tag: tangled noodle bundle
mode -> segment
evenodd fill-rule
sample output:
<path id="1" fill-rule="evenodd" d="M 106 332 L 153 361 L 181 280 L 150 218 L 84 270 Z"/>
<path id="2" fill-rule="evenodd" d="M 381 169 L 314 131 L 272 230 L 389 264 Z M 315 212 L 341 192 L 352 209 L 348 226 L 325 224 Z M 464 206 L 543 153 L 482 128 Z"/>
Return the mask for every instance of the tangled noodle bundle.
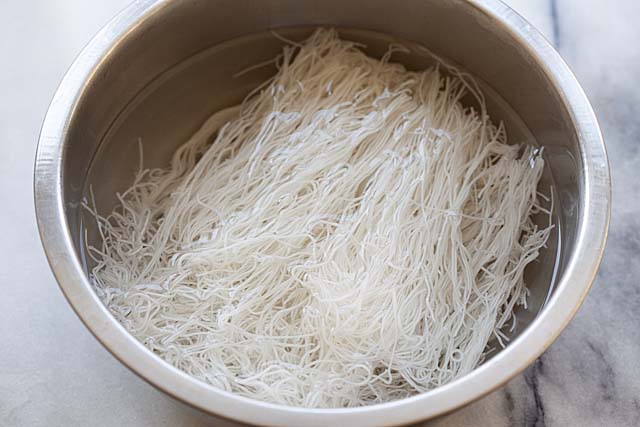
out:
<path id="1" fill-rule="evenodd" d="M 466 77 L 443 72 L 438 67 L 415 73 L 389 61 L 390 52 L 381 60 L 369 58 L 354 43 L 340 40 L 334 30 L 318 30 L 301 45 L 285 47 L 275 76 L 251 94 L 242 105 L 213 115 L 176 153 L 166 169 L 140 170 L 132 187 L 119 196 L 119 206 L 104 218 L 86 203 L 97 219 L 103 245 L 89 248 L 95 264 L 91 276 L 100 298 L 129 332 L 166 361 L 197 378 L 225 390 L 265 401 L 304 407 L 351 407 L 395 400 L 438 387 L 468 373 L 482 361 L 490 340 L 504 341 L 503 327 L 513 321 L 513 308 L 526 302 L 523 271 L 547 240 L 551 227 L 540 229 L 531 220 L 532 213 L 548 211 L 538 202 L 537 186 L 544 164 L 533 147 L 507 144 L 504 128 L 493 124 L 485 112 L 483 96 Z M 480 110 L 462 107 L 461 97 L 475 95 Z"/>

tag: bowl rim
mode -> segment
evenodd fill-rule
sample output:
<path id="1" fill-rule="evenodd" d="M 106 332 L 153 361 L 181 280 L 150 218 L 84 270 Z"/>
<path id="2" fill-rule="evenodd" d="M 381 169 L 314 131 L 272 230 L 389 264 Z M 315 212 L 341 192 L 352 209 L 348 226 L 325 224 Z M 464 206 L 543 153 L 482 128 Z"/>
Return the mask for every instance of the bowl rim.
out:
<path id="1" fill-rule="evenodd" d="M 51 268 L 66 299 L 89 330 L 119 361 L 152 385 L 178 400 L 209 414 L 244 423 L 267 426 L 286 425 L 307 426 L 335 424 L 342 425 L 375 425 L 384 426 L 409 424 L 448 413 L 493 391 L 521 372 L 546 350 L 571 320 L 582 303 L 594 279 L 604 251 L 610 217 L 611 187 L 607 154 L 597 120 L 585 93 L 568 67 L 544 36 L 523 18 L 499 0 L 465 0 L 467 6 L 473 7 L 504 28 L 536 60 L 564 104 L 579 138 L 583 180 L 584 197 L 581 203 L 584 216 L 578 228 L 575 249 L 553 295 L 545 307 L 525 331 L 492 359 L 457 380 L 428 392 L 400 400 L 363 407 L 324 409 L 299 408 L 264 402 L 237 395 L 216 388 L 192 377 L 164 361 L 141 344 L 115 320 L 93 291 L 75 251 L 63 204 L 63 168 L 66 138 L 75 109 L 87 82 L 112 48 L 142 21 L 157 13 L 172 0 L 141 0 L 129 5 L 107 24 L 86 46 L 67 71 L 54 96 L 41 129 L 34 169 L 34 201 L 40 237 Z"/>

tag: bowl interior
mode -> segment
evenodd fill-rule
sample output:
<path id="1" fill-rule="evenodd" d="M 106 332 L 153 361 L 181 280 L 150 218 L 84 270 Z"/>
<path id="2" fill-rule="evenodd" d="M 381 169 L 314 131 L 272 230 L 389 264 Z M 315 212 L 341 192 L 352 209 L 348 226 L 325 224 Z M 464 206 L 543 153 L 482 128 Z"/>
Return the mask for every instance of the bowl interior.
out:
<path id="1" fill-rule="evenodd" d="M 262 63 L 276 57 L 285 43 L 268 31 L 239 37 L 208 48 L 159 75 L 129 102 L 110 126 L 89 165 L 83 188 L 83 197 L 96 203 L 97 210 L 103 215 L 108 215 L 117 203 L 116 193 L 125 191 L 132 183 L 142 161 L 144 168 L 166 167 L 174 151 L 189 138 L 210 115 L 219 110 L 238 104 L 249 92 L 277 72 L 273 63 L 247 72 L 241 72 L 252 65 Z M 556 227 L 540 257 L 525 270 L 525 279 L 530 292 L 527 308 L 517 307 L 516 325 L 509 325 L 504 332 L 512 338 L 521 333 L 541 309 L 552 291 L 560 264 L 558 258 L 562 227 L 558 204 L 554 204 L 553 221 Z M 411 53 L 396 53 L 391 60 L 404 64 L 408 69 L 421 70 L 436 65 L 437 59 L 414 43 L 383 34 L 366 30 L 340 29 L 341 38 L 361 42 L 370 56 L 381 57 L 393 42 L 410 48 Z M 494 121 L 505 123 L 510 142 L 545 145 L 544 141 L 537 141 L 522 119 L 497 92 L 485 82 L 479 81 L 487 102 L 489 113 Z M 87 244 L 100 247 L 100 239 L 95 220 L 87 210 L 81 211 L 77 234 L 77 248 L 83 255 L 86 270 L 90 271 L 92 264 L 84 249 Z M 551 168 L 547 165 L 538 190 L 556 200 L 558 196 Z M 307 28 L 280 28 L 278 34 L 292 40 L 304 40 L 313 29 Z M 536 219 L 542 228 L 549 222 L 546 215 L 539 215 Z M 467 104 L 474 107 L 474 101 L 469 97 Z M 140 158 L 140 144 L 144 154 Z"/>

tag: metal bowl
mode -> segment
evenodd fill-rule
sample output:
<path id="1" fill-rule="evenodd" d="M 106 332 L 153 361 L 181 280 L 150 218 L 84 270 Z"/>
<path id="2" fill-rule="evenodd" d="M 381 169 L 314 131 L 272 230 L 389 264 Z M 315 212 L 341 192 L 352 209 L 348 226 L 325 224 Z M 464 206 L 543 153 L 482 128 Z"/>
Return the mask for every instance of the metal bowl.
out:
<path id="1" fill-rule="evenodd" d="M 610 210 L 610 177 L 605 149 L 595 116 L 579 84 L 554 49 L 532 26 L 498 0 L 270 0 L 152 1 L 136 1 L 109 23 L 87 46 L 68 71 L 51 104 L 42 129 L 35 166 L 35 203 L 40 234 L 52 269 L 71 306 L 99 341 L 131 370 L 171 396 L 206 413 L 246 423 L 264 425 L 394 425 L 412 423 L 449 412 L 492 391 L 526 368 L 552 343 L 574 315 L 592 283 L 604 249 Z M 114 193 L 129 186 L 138 165 L 137 140 L 144 141 L 146 167 L 164 164 L 173 150 L 212 112 L 235 103 L 269 73 L 268 69 L 233 78 L 237 71 L 275 55 L 281 46 L 265 34 L 273 28 L 296 27 L 294 35 L 321 24 L 344 28 L 347 36 L 366 39 L 373 53 L 391 38 L 418 43 L 472 72 L 489 92 L 490 109 L 521 139 L 530 138 L 545 146 L 545 159 L 557 198 L 554 219 L 559 227 L 549 249 L 526 276 L 531 292 L 531 308 L 517 313 L 519 327 L 509 345 L 471 373 L 447 385 L 407 399 L 366 407 L 346 409 L 303 409 L 270 404 L 224 392 L 195 379 L 161 360 L 128 334 L 97 298 L 87 277 L 82 241 L 83 227 L 81 202 L 91 184 L 100 212 L 108 212 L 115 202 Z M 405 58 L 409 66 L 423 66 L 419 59 Z M 90 239 L 94 231 L 86 228 Z"/>

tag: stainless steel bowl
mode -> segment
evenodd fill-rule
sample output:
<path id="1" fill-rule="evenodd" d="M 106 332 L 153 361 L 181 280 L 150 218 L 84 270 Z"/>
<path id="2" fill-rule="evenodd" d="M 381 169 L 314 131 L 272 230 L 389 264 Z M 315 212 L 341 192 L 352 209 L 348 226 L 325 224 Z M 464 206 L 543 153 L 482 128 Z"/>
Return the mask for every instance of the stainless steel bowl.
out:
<path id="1" fill-rule="evenodd" d="M 606 153 L 595 116 L 581 88 L 561 58 L 533 27 L 498 0 L 266 0 L 137 1 L 117 16 L 89 43 L 65 76 L 51 104 L 42 129 L 35 166 L 35 204 L 42 241 L 58 283 L 77 314 L 102 344 L 130 369 L 166 393 L 206 413 L 257 425 L 394 425 L 412 423 L 449 412 L 492 391 L 526 368 L 550 345 L 574 315 L 592 283 L 604 249 L 610 211 L 610 180 Z M 263 34 L 271 28 L 335 25 L 355 38 L 365 37 L 375 51 L 384 40 L 379 34 L 419 43 L 472 72 L 492 94 L 489 107 L 521 138 L 533 138 L 545 147 L 550 180 L 555 183 L 557 232 L 544 258 L 527 273 L 533 308 L 517 313 L 520 327 L 509 345 L 471 373 L 443 387 L 404 400 L 353 409 L 307 409 L 287 407 L 252 400 L 212 388 L 162 361 L 127 333 L 96 297 L 87 278 L 80 235 L 84 233 L 80 202 L 91 184 L 100 211 L 108 212 L 114 203 L 114 193 L 129 186 L 138 163 L 137 139 L 144 141 L 146 166 L 162 165 L 171 153 L 211 112 L 236 102 L 271 71 L 267 69 L 235 78 L 233 74 L 249 65 L 273 56 L 281 46 Z M 507 118 L 509 110 L 519 119 Z"/>

